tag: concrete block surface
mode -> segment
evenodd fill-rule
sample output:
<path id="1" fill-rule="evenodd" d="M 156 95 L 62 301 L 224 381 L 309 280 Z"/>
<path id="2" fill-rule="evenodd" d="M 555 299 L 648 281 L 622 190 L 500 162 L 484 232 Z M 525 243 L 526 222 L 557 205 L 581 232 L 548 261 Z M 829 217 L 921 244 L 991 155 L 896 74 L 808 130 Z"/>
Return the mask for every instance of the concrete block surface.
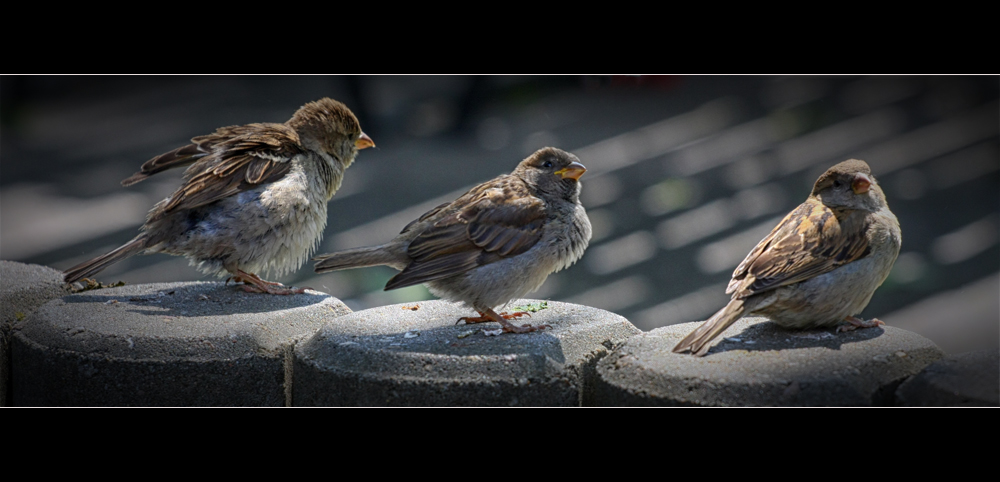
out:
<path id="1" fill-rule="evenodd" d="M 67 286 L 63 281 L 61 272 L 47 266 L 0 260 L 0 406 L 7 406 L 12 403 L 9 396 L 10 342 L 11 328 L 14 323 L 24 319 L 47 301 L 70 294 Z"/>
<path id="2" fill-rule="evenodd" d="M 993 407 L 1000 406 L 1000 350 L 982 350 L 949 356 L 932 364 L 900 385 L 896 393 L 897 404 L 902 406 Z"/>
<path id="3" fill-rule="evenodd" d="M 63 281 L 61 272 L 47 266 L 0 260 L 0 314 L 4 323 L 10 323 L 24 318 L 40 306 L 49 301 L 66 295 L 70 293 L 66 285 Z"/>
<path id="4" fill-rule="evenodd" d="M 905 380 L 945 355 L 933 342 L 912 332 L 887 326 L 837 333 L 832 329 L 801 331 L 786 330 L 762 317 L 747 317 L 738 321 L 723 333 L 724 340 L 716 343 L 704 357 L 672 353 L 672 347 L 701 323 L 685 323 L 659 328 L 632 338 L 598 364 L 595 405 L 615 406 L 892 406 L 895 389 Z"/>
<path id="5" fill-rule="evenodd" d="M 89 291 L 50 301 L 26 319 L 15 324 L 12 342 L 12 401 L 18 406 L 286 406 L 291 390 L 290 357 L 294 343 L 315 333 L 322 325 L 351 311 L 340 300 L 316 291 L 290 296 L 276 296 L 243 292 L 241 286 L 216 282 L 187 282 L 181 283 L 147 284 Z"/>
<path id="6" fill-rule="evenodd" d="M 609 312 L 584 306 L 549 301 L 546 308 L 519 319 L 515 323 L 550 324 L 551 329 L 525 334 L 485 335 L 501 325 L 492 322 L 468 325 L 455 323 L 459 318 L 476 314 L 458 304 L 437 300 L 378 307 L 353 313 L 326 325 L 312 338 L 301 343 L 295 349 L 293 405 L 298 406 L 579 406 L 589 395 L 589 384 L 595 363 L 629 338 L 640 333 L 627 319 Z M 507 308 L 539 304 L 538 300 L 514 300 Z"/>

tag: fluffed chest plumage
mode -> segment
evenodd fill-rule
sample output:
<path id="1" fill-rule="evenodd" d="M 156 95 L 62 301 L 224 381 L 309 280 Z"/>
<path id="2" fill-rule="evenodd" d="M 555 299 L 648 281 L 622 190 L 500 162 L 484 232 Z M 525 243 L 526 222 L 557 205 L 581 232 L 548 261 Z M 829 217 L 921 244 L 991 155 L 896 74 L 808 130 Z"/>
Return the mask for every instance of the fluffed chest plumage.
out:
<path id="1" fill-rule="evenodd" d="M 327 185 L 334 181 L 308 160 L 295 159 L 293 167 L 288 174 L 278 181 L 255 188 L 187 213 L 178 213 L 176 217 L 185 216 L 186 235 L 175 239 L 163 247 L 162 251 L 185 256 L 204 273 L 222 276 L 238 268 L 248 272 L 261 272 L 280 276 L 300 267 L 319 246 L 327 220 Z"/>

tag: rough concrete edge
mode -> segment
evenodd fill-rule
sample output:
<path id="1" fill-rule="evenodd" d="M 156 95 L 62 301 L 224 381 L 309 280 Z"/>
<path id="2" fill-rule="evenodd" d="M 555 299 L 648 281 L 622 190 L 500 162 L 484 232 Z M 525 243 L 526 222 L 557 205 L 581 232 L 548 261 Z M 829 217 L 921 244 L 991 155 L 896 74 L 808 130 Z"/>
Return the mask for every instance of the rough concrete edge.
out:
<path id="1" fill-rule="evenodd" d="M 312 389 L 308 394 L 300 392 L 294 397 L 293 406 L 424 407 L 507 407 L 511 392 L 521 390 L 522 380 L 530 385 L 549 386 L 554 390 L 561 392 L 572 391 L 572 397 L 561 395 L 556 400 L 565 399 L 567 403 L 538 403 L 532 400 L 538 397 L 519 398 L 519 406 L 579 406 L 580 390 L 583 381 L 577 380 L 578 372 L 567 365 L 562 372 L 536 378 L 511 380 L 494 377 L 470 376 L 445 376 L 428 378 L 383 371 L 369 372 L 324 365 L 312 356 L 294 356 L 294 374 L 298 381 L 306 380 Z M 421 403 L 409 403 L 407 398 L 392 399 L 400 396 L 396 390 L 401 388 L 404 394 L 411 390 L 426 397 Z M 419 354 L 414 358 L 439 360 L 446 363 L 454 356 L 439 354 Z M 310 338 L 295 349 L 307 351 L 312 347 L 305 346 L 314 339 Z M 470 397 L 469 392 L 489 392 L 487 397 Z M 502 355 L 495 355 L 496 362 L 500 362 Z M 392 395 L 388 399 L 381 395 Z M 542 389 L 541 393 L 552 392 Z"/>
<path id="2" fill-rule="evenodd" d="M 603 342 L 604 349 L 595 355 L 582 369 L 583 380 L 584 380 L 580 403 L 580 407 L 599 407 L 604 406 L 596 403 L 601 397 L 602 390 L 606 390 L 606 382 L 599 376 L 597 367 L 600 362 L 617 351 L 634 336 L 642 334 L 641 331 L 616 343 L 611 341 Z"/>
<path id="3" fill-rule="evenodd" d="M 11 378 L 12 356 L 11 344 L 14 323 L 29 316 L 47 302 L 72 293 L 69 287 L 62 279 L 62 272 L 47 266 L 0 259 L 0 267 L 4 275 L 0 282 L 4 287 L 0 296 L 0 311 L 3 315 L 0 319 L 0 407 L 12 406 Z M 10 285 L 19 286 L 24 283 L 25 289 L 9 289 Z M 19 272 L 12 273 L 12 268 Z"/>
<path id="4" fill-rule="evenodd" d="M 947 356 L 934 362 L 901 383 L 893 393 L 895 406 L 932 407 L 1000 407 L 1000 350 L 981 350 Z M 990 384 L 984 389 L 980 384 Z M 970 388 L 969 383 L 978 385 Z"/>
<path id="5" fill-rule="evenodd" d="M 279 353 L 269 352 L 265 355 L 255 352 L 252 357 L 238 357 L 223 359 L 208 360 L 196 357 L 180 358 L 166 362 L 154 358 L 122 359 L 92 353 L 84 354 L 73 351 L 45 346 L 15 332 L 11 350 L 22 352 L 22 358 L 27 359 L 34 358 L 28 353 L 45 354 L 44 362 L 67 366 L 74 363 L 78 365 L 102 365 L 113 362 L 117 368 L 128 370 L 139 370 L 143 367 L 155 366 L 164 364 L 198 366 L 230 366 L 245 362 L 276 366 L 284 373 Z M 221 407 L 252 406 L 271 406 L 269 405 L 235 404 L 191 404 L 152 403 L 138 406 L 184 407 L 191 406 L 217 406 Z M 45 405 L 37 405 L 33 404 L 16 406 L 83 406 L 106 407 L 126 405 L 81 403 L 57 403 Z M 217 374 L 199 373 L 199 376 L 218 377 Z M 285 405 L 284 389 L 280 389 L 282 396 L 278 398 Z M 186 367 L 181 370 L 185 372 L 190 369 Z"/>
<path id="6" fill-rule="evenodd" d="M 508 405 L 501 402 L 509 391 L 521 390 L 518 383 L 492 378 L 481 380 L 454 378 L 419 379 L 409 376 L 394 376 L 381 373 L 375 374 L 367 374 L 327 367 L 320 369 L 313 360 L 296 357 L 294 361 L 296 375 L 298 379 L 322 378 L 323 384 L 314 379 L 310 383 L 315 386 L 334 384 L 334 389 L 315 393 L 307 399 L 303 399 L 304 394 L 300 393 L 293 402 L 293 406 L 300 407 L 503 407 Z M 461 395 L 443 403 L 438 403 L 434 396 L 429 396 L 424 403 L 415 404 L 407 403 L 382 403 L 374 402 L 373 394 L 385 390 L 378 388 L 410 384 L 429 394 L 450 392 L 455 385 L 478 387 L 474 391 L 492 390 L 496 394 L 487 399 L 470 400 Z M 529 383 L 550 385 L 557 389 L 574 386 L 573 382 L 563 377 L 554 377 L 543 380 L 529 380 Z M 574 403 L 560 404 L 535 404 L 529 400 L 526 404 L 517 404 L 521 407 L 579 406 L 579 390 L 572 388 Z M 369 390 L 360 390 L 358 386 L 368 386 Z M 566 373 L 572 377 L 576 373 Z"/>
<path id="7" fill-rule="evenodd" d="M 790 384 L 791 392 L 774 399 L 785 398 L 787 403 L 762 403 L 768 396 L 758 397 L 752 395 L 752 385 L 729 385 L 699 390 L 707 393 L 687 398 L 679 387 L 690 386 L 700 386 L 706 382 L 701 377 L 677 378 L 663 394 L 650 395 L 657 392 L 657 384 L 639 377 L 637 384 L 620 385 L 606 379 L 598 373 L 595 386 L 598 399 L 611 403 L 598 406 L 694 406 L 698 407 L 735 406 L 745 407 L 752 406 L 792 407 L 796 406 L 817 407 L 850 406 L 894 406 L 893 399 L 897 388 L 912 376 L 944 356 L 944 352 L 929 340 L 913 332 L 896 328 L 903 336 L 915 336 L 929 343 L 906 352 L 905 362 L 894 364 L 886 375 L 859 385 L 853 384 L 830 385 L 825 391 L 847 394 L 857 402 L 846 403 L 842 396 L 827 403 L 804 403 L 817 396 L 818 391 L 804 394 Z M 745 403 L 717 403 L 721 400 L 741 400 Z M 665 326 L 642 334 L 654 336 Z M 619 354 L 619 346 L 610 356 Z M 864 367 L 869 367 L 874 362 L 868 361 Z M 652 393 L 643 388 L 653 388 Z"/>
<path id="8" fill-rule="evenodd" d="M 295 337 L 288 338 L 286 345 L 271 350 L 257 337 L 257 333 L 251 333 L 258 345 L 253 355 L 265 363 L 278 361 L 283 375 L 281 385 L 284 406 L 292 406 L 292 389 L 294 381 L 294 374 L 292 370 L 295 346 L 316 333 L 315 330 L 309 333 L 303 333 Z M 41 267 L 54 272 L 58 276 L 60 284 L 64 289 L 56 296 L 46 300 L 25 316 L 8 324 L 3 324 L 0 328 L 8 328 L 8 333 L 4 341 L 9 345 L 15 338 L 24 345 L 25 349 L 37 351 L 41 347 L 56 351 L 69 357 L 71 352 L 60 348 L 43 345 L 23 336 L 16 328 L 18 322 L 29 319 L 41 306 L 58 299 L 75 294 L 65 283 L 61 283 L 62 273 L 47 267 Z M 162 362 L 155 358 L 124 358 L 113 356 L 72 352 L 73 356 L 80 357 L 96 362 L 114 360 L 119 363 L 130 363 L 137 365 Z M 197 357 L 180 357 L 171 361 L 179 363 L 204 364 L 237 362 L 244 358 L 240 357 L 213 360 L 207 360 Z M 330 307 L 341 316 L 353 312 L 340 299 L 323 292 L 311 290 L 328 298 L 323 303 L 330 303 Z M 212 281 L 175 282 L 181 285 L 195 284 L 216 285 L 220 283 Z M 13 391 L 7 392 L 8 406 L 13 406 Z M 12 358 L 13 350 L 8 349 L 4 355 L 8 359 Z M 131 287 L 142 286 L 138 284 Z M 0 331 L 0 336 L 5 335 Z M 98 290 L 86 290 L 89 292 Z M 8 382 L 10 374 L 8 370 Z"/>
<path id="9" fill-rule="evenodd" d="M 643 332 L 627 319 L 616 313 L 591 306 L 560 302 L 570 308 L 576 307 L 605 313 L 626 326 L 626 333 L 616 337 L 614 327 L 606 326 L 600 328 L 608 331 L 608 339 L 596 345 L 593 350 L 587 353 L 577 363 L 563 362 L 564 371 L 561 376 L 546 379 L 542 382 L 556 384 L 568 381 L 576 393 L 576 402 L 570 406 L 584 406 L 584 400 L 591 398 L 592 387 L 596 376 L 596 366 L 598 362 L 633 337 Z M 394 378 L 398 380 L 406 379 L 406 376 L 367 373 L 363 374 L 352 370 L 342 370 L 325 366 L 321 368 L 313 358 L 296 356 L 295 363 L 303 365 L 295 371 L 306 371 L 311 375 L 315 372 L 325 373 L 354 385 L 362 382 L 376 385 Z M 507 384 L 506 381 L 494 379 L 484 382 L 463 377 L 457 378 L 445 378 L 419 379 L 429 387 L 452 385 L 456 383 L 465 384 Z M 519 299 L 511 303 L 533 303 L 553 300 Z M 495 404 L 470 404 L 474 406 L 498 406 Z M 407 303 L 370 308 L 375 309 L 407 304 Z M 302 349 L 300 345 L 296 345 L 296 350 Z M 302 402 L 292 402 L 297 406 Z M 314 401 L 307 405 L 317 405 Z"/>

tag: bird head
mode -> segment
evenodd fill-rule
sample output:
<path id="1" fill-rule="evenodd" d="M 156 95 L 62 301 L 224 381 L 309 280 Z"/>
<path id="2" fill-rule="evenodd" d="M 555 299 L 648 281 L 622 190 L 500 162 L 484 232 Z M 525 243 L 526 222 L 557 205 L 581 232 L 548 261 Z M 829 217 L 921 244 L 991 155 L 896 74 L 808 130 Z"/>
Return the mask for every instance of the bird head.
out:
<path id="1" fill-rule="evenodd" d="M 819 177 L 814 185 L 811 195 L 819 200 L 830 208 L 863 210 L 872 212 L 877 211 L 886 205 L 885 196 L 872 173 L 868 164 L 863 161 L 851 158 L 832 167 Z"/>
<path id="2" fill-rule="evenodd" d="M 580 188 L 579 178 L 586 172 L 586 168 L 575 155 L 557 148 L 545 147 L 535 152 L 521 162 L 515 171 L 527 182 L 534 185 L 541 191 L 551 192 L 575 201 L 579 194 Z"/>
<path id="3" fill-rule="evenodd" d="M 317 101 L 308 103 L 301 107 L 286 124 L 295 129 L 304 143 L 315 142 L 319 144 L 319 148 L 339 160 L 346 168 L 353 162 L 356 155 L 359 150 L 375 146 L 373 140 L 362 131 L 359 123 L 353 112 L 341 102 L 328 98 L 324 98 Z"/>

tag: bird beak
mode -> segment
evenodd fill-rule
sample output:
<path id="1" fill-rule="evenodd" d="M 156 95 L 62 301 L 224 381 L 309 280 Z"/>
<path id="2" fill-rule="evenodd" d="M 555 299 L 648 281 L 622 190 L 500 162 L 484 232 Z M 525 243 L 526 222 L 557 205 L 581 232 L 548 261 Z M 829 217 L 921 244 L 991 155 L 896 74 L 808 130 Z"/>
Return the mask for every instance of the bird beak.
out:
<path id="1" fill-rule="evenodd" d="M 868 192 L 869 188 L 872 183 L 871 179 L 866 175 L 862 173 L 856 174 L 852 183 L 852 189 L 855 194 L 862 194 Z"/>
<path id="2" fill-rule="evenodd" d="M 562 179 L 570 178 L 574 180 L 578 180 L 587 170 L 585 166 L 578 162 L 574 161 L 567 167 L 554 172 L 554 174 L 560 175 Z"/>
<path id="3" fill-rule="evenodd" d="M 374 141 L 366 134 L 362 132 L 360 137 L 355 143 L 356 149 L 363 149 L 371 147 L 375 147 Z"/>

